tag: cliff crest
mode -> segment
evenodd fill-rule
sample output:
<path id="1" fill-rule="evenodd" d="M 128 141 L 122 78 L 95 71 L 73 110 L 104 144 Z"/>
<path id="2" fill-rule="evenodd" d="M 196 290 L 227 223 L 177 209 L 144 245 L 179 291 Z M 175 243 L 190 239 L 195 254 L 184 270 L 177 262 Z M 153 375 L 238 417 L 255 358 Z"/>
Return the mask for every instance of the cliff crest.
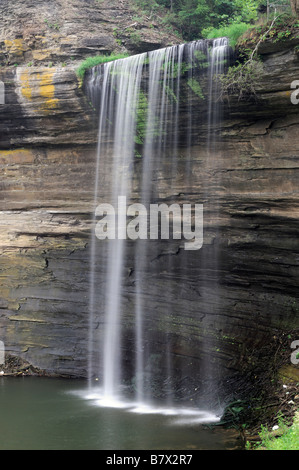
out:
<path id="1" fill-rule="evenodd" d="M 155 49 L 179 42 L 178 37 L 164 31 L 152 20 L 145 16 L 141 18 L 137 16 L 138 11 L 129 0 L 21 0 L 14 2 L 7 0 L 2 0 L 1 4 L 0 29 L 0 65 L 65 65 L 72 65 L 88 56 L 129 51 L 131 53 Z"/>

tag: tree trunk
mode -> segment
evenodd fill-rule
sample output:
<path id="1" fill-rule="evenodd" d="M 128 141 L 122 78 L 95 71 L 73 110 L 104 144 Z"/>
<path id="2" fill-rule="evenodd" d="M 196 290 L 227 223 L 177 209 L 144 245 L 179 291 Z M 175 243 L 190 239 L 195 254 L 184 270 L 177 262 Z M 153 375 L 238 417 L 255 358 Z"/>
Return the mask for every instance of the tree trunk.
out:
<path id="1" fill-rule="evenodd" d="M 299 12 L 299 0 L 290 0 L 291 4 L 291 6 L 293 14 L 297 16 Z"/>

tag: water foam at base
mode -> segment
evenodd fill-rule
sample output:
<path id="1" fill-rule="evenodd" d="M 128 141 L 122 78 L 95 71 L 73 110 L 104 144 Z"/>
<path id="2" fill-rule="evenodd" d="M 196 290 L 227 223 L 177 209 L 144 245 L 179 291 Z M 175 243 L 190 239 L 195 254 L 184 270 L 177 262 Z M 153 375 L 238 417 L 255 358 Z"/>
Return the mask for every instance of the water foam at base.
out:
<path id="1" fill-rule="evenodd" d="M 164 406 L 153 405 L 145 403 L 121 399 L 116 396 L 109 397 L 104 394 L 100 388 L 88 391 L 72 392 L 78 395 L 85 400 L 88 400 L 94 406 L 105 408 L 121 409 L 131 413 L 146 415 L 162 415 L 175 418 L 171 423 L 178 424 L 191 424 L 195 423 L 202 424 L 215 423 L 220 421 L 220 417 L 209 411 L 186 407 Z"/>

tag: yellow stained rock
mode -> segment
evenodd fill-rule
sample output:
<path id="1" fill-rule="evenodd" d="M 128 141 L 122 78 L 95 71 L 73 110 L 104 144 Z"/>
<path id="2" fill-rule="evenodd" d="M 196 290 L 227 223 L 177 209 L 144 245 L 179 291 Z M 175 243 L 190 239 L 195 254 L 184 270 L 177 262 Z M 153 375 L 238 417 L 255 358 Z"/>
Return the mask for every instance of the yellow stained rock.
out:
<path id="1" fill-rule="evenodd" d="M 32 52 L 33 58 L 34 60 L 41 61 L 45 60 L 50 58 L 51 54 L 50 52 L 45 49 L 41 50 L 36 50 Z"/>
<path id="2" fill-rule="evenodd" d="M 25 70 L 26 71 L 23 71 L 20 78 L 22 83 L 21 90 L 22 94 L 26 99 L 31 100 L 32 98 L 32 87 L 30 83 L 31 76 L 30 72 Z"/>
<path id="3" fill-rule="evenodd" d="M 30 150 L 26 149 L 16 149 L 12 150 L 0 150 L 0 164 L 32 163 L 34 160 L 34 156 L 32 152 Z"/>
<path id="4" fill-rule="evenodd" d="M 56 69 L 48 70 L 50 69 L 44 69 L 43 71 L 36 73 L 31 70 L 25 70 L 21 73 L 20 77 L 21 85 L 21 92 L 24 97 L 28 100 L 36 102 L 36 111 L 39 112 L 41 111 L 45 114 L 49 114 L 53 110 L 57 108 L 59 104 L 59 99 L 55 98 L 55 93 L 54 76 Z"/>
<path id="5" fill-rule="evenodd" d="M 28 49 L 24 46 L 24 43 L 22 39 L 15 39 L 11 40 L 4 40 L 5 46 L 9 53 L 10 53 L 16 56 L 23 56 L 24 52 Z"/>
<path id="6" fill-rule="evenodd" d="M 59 101 L 55 96 L 55 86 L 53 81 L 54 77 L 54 72 L 50 72 L 46 72 L 39 75 L 40 83 L 40 96 L 42 96 L 45 100 L 43 108 L 44 112 L 47 113 L 47 112 L 57 108 Z"/>

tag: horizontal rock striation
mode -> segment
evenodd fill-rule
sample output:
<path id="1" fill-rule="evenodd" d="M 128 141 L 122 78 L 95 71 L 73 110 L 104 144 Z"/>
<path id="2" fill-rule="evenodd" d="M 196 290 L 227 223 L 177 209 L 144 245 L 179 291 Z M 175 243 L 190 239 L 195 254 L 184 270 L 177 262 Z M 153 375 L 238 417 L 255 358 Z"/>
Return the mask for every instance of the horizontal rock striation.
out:
<path id="1" fill-rule="evenodd" d="M 129 0 L 51 0 L 47 1 L 39 0 L 21 0 L 15 3 L 8 0 L 2 0 L 1 6 L 0 29 L 0 65 L 15 65 L 28 64 L 38 66 L 54 63 L 58 65 L 67 64 L 73 64 L 89 56 L 128 51 L 132 53 L 141 50 L 152 50 L 176 43 L 179 39 L 170 33 L 165 34 L 156 23 L 148 18 L 142 18 L 134 19 L 138 14 Z"/>
<path id="2" fill-rule="evenodd" d="M 75 71 L 71 68 L 23 67 L 17 67 L 13 69 L 7 67 L 0 70 L 0 79 L 5 83 L 5 104 L 1 106 L 0 124 L 1 128 L 1 139 L 0 148 L 13 148 L 43 146 L 63 146 L 75 144 L 96 144 L 96 126 L 94 118 L 94 111 L 80 89 Z"/>

